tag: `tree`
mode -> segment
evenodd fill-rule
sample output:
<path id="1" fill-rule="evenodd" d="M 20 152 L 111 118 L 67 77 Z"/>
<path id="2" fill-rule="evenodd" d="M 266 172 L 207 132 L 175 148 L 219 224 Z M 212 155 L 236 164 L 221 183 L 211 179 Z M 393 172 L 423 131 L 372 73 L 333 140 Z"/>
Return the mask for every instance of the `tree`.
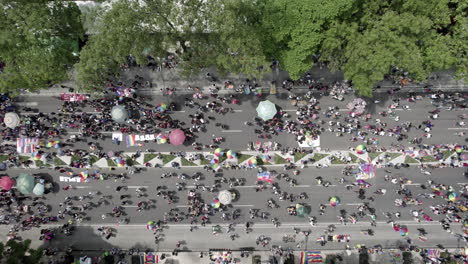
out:
<path id="1" fill-rule="evenodd" d="M 20 242 L 13 240 L 9 240 L 6 244 L 0 243 L 0 260 L 3 260 L 2 263 L 11 264 L 34 264 L 39 263 L 40 259 L 41 259 L 43 254 L 42 249 L 30 249 L 31 240 L 28 239 Z"/>
<path id="2" fill-rule="evenodd" d="M 297 79 L 313 66 L 313 56 L 317 54 L 324 38 L 323 33 L 333 21 L 337 19 L 340 15 L 349 11 L 353 6 L 353 1 L 344 0 L 269 0 L 263 21 L 265 27 L 273 37 L 276 43 L 268 51 L 279 60 L 282 66 L 289 74 L 293 79 Z"/>
<path id="3" fill-rule="evenodd" d="M 0 12 L 2 16 L 0 23 L 0 61 L 6 64 L 0 75 L 0 92 L 18 93 L 19 89 L 37 90 L 51 85 L 67 78 L 67 72 L 78 59 L 77 55 L 78 41 L 83 35 L 83 29 L 80 19 L 80 11 L 74 2 L 57 0 L 53 1 L 43 0 L 36 1 L 0 1 Z"/>
<path id="4" fill-rule="evenodd" d="M 357 6 L 336 19 L 324 33 L 324 38 L 320 50 L 320 60 L 328 63 L 333 70 L 342 69 L 346 79 L 352 80 L 354 86 L 363 96 L 371 96 L 373 87 L 380 81 L 393 69 L 409 72 L 411 78 L 417 81 L 425 81 L 431 72 L 456 67 L 462 77 L 466 72 L 466 52 L 463 41 L 466 37 L 466 33 L 461 29 L 466 27 L 466 19 L 461 11 L 466 4 L 461 2 L 449 0 L 435 0 L 365 1 L 356 1 Z"/>

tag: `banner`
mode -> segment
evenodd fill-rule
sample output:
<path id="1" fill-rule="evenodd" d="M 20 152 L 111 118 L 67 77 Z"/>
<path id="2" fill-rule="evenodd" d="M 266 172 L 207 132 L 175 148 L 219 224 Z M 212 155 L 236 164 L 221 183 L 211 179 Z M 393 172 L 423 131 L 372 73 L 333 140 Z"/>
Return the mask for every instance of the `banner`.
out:
<path id="1" fill-rule="evenodd" d="M 36 151 L 36 147 L 39 143 L 39 139 L 37 138 L 17 138 L 17 152 L 20 153 L 32 153 Z"/>
<path id="2" fill-rule="evenodd" d="M 152 141 L 156 140 L 156 136 L 153 134 L 148 134 L 144 135 L 130 135 L 126 136 L 126 140 L 127 146 L 135 146 L 139 144 L 136 142 L 143 141 Z"/>
<path id="3" fill-rule="evenodd" d="M 60 99 L 66 101 L 83 101 L 88 99 L 89 97 L 88 95 L 84 94 L 71 94 L 63 93 L 60 95 Z"/>
<path id="4" fill-rule="evenodd" d="M 321 251 L 309 251 L 305 252 L 301 252 L 301 260 L 300 264 L 318 263 L 322 263 L 323 262 L 323 258 L 320 252 Z"/>

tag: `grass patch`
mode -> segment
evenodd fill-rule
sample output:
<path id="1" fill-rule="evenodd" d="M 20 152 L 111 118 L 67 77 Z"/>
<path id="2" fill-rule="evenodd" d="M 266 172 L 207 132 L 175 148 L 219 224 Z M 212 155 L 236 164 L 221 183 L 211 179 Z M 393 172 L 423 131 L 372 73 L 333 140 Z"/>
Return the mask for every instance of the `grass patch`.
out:
<path id="1" fill-rule="evenodd" d="M 59 158 L 55 158 L 54 161 L 54 165 L 57 166 L 63 166 L 67 165 L 64 161 Z"/>
<path id="2" fill-rule="evenodd" d="M 348 154 L 351 159 L 351 162 L 354 163 L 361 163 L 365 161 L 355 155 L 351 153 L 350 153 Z"/>
<path id="3" fill-rule="evenodd" d="M 436 162 L 437 160 L 437 159 L 430 155 L 422 157 L 421 158 L 421 162 Z"/>
<path id="4" fill-rule="evenodd" d="M 269 162 L 265 162 L 261 159 L 263 158 L 258 157 L 257 160 L 257 165 L 261 166 L 264 165 L 271 165 L 271 163 Z"/>
<path id="5" fill-rule="evenodd" d="M 368 156 L 369 156 L 371 160 L 373 160 L 382 154 L 384 152 L 368 152 Z"/>
<path id="6" fill-rule="evenodd" d="M 20 162 L 24 162 L 30 159 L 30 157 L 26 156 L 19 156 L 19 160 Z"/>
<path id="7" fill-rule="evenodd" d="M 253 156 L 251 155 L 245 154 L 241 154 L 239 153 L 237 157 L 238 161 L 238 164 L 240 164 L 246 160 L 247 160 Z"/>
<path id="8" fill-rule="evenodd" d="M 203 165 L 210 165 L 211 164 L 209 160 L 204 157 L 201 157 L 200 160 L 200 164 Z"/>
<path id="9" fill-rule="evenodd" d="M 177 157 L 173 155 L 163 154 L 162 155 L 162 159 L 163 165 L 164 165 L 170 162 L 176 158 Z"/>
<path id="10" fill-rule="evenodd" d="M 443 160 L 447 159 L 448 158 L 456 152 L 450 151 L 446 150 L 448 151 L 444 151 L 442 152 L 443 154 Z"/>
<path id="11" fill-rule="evenodd" d="M 115 167 L 118 165 L 111 159 L 107 159 L 107 163 L 108 167 Z"/>
<path id="12" fill-rule="evenodd" d="M 8 160 L 8 156 L 6 155 L 0 155 L 0 162 L 4 162 L 4 161 Z"/>
<path id="13" fill-rule="evenodd" d="M 337 157 L 335 157 L 331 162 L 331 164 L 345 164 L 347 163 L 343 161 Z"/>
<path id="14" fill-rule="evenodd" d="M 71 158 L 71 163 L 75 162 L 81 159 L 81 156 L 77 155 L 73 155 Z"/>
<path id="15" fill-rule="evenodd" d="M 184 166 L 196 166 L 198 165 L 184 158 L 181 158 L 181 165 Z"/>
<path id="16" fill-rule="evenodd" d="M 49 167 L 52 165 L 42 162 L 44 161 L 38 160 L 35 161 L 36 167 Z"/>
<path id="17" fill-rule="evenodd" d="M 285 159 L 281 156 L 277 154 L 276 153 L 274 158 L 275 164 L 284 164 L 288 163 L 286 159 Z"/>
<path id="18" fill-rule="evenodd" d="M 148 153 L 150 154 L 144 154 L 144 163 L 147 163 L 153 159 L 157 157 L 157 155 L 152 153 Z"/>
<path id="19" fill-rule="evenodd" d="M 305 152 L 303 153 L 297 152 L 295 153 L 294 154 L 294 161 L 297 162 L 301 159 L 305 157 L 305 156 L 309 154 L 310 153 Z"/>
<path id="20" fill-rule="evenodd" d="M 330 154 L 327 154 L 315 153 L 313 157 L 313 159 L 316 163 L 317 162 L 322 159 L 328 156 Z"/>
<path id="21" fill-rule="evenodd" d="M 92 165 L 98 161 L 100 159 L 95 155 L 90 155 L 89 160 L 90 160 L 90 164 Z"/>
<path id="22" fill-rule="evenodd" d="M 415 159 L 409 156 L 406 156 L 405 159 L 404 163 L 408 163 L 409 164 L 414 163 L 418 163 L 420 162 Z"/>
<path id="23" fill-rule="evenodd" d="M 220 163 L 221 163 L 226 160 L 227 160 L 227 157 L 224 155 L 218 158 L 219 162 Z"/>
<path id="24" fill-rule="evenodd" d="M 402 153 L 397 153 L 387 152 L 386 155 L 389 156 L 389 159 L 392 160 L 402 155 Z"/>

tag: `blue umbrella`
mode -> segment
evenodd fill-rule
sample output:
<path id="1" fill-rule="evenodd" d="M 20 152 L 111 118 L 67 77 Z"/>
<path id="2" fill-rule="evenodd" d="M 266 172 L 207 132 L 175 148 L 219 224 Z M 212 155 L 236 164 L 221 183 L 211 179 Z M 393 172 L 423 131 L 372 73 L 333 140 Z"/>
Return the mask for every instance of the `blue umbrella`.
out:
<path id="1" fill-rule="evenodd" d="M 265 121 L 271 119 L 276 115 L 277 111 L 275 104 L 268 100 L 267 100 L 259 103 L 258 107 L 256 108 L 258 116 L 264 120 Z"/>

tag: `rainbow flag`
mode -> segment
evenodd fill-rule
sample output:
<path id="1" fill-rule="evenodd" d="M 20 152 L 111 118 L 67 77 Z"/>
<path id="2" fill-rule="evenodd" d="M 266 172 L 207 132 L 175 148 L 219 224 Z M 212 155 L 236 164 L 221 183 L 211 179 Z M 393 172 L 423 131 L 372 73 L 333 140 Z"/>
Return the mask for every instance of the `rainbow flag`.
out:
<path id="1" fill-rule="evenodd" d="M 323 262 L 323 258 L 319 251 L 309 251 L 305 252 L 301 252 L 301 264 L 317 263 L 321 263 Z"/>
<path id="2" fill-rule="evenodd" d="M 128 135 L 126 138 L 127 147 L 128 146 L 135 146 L 137 145 L 136 140 L 136 135 Z"/>

